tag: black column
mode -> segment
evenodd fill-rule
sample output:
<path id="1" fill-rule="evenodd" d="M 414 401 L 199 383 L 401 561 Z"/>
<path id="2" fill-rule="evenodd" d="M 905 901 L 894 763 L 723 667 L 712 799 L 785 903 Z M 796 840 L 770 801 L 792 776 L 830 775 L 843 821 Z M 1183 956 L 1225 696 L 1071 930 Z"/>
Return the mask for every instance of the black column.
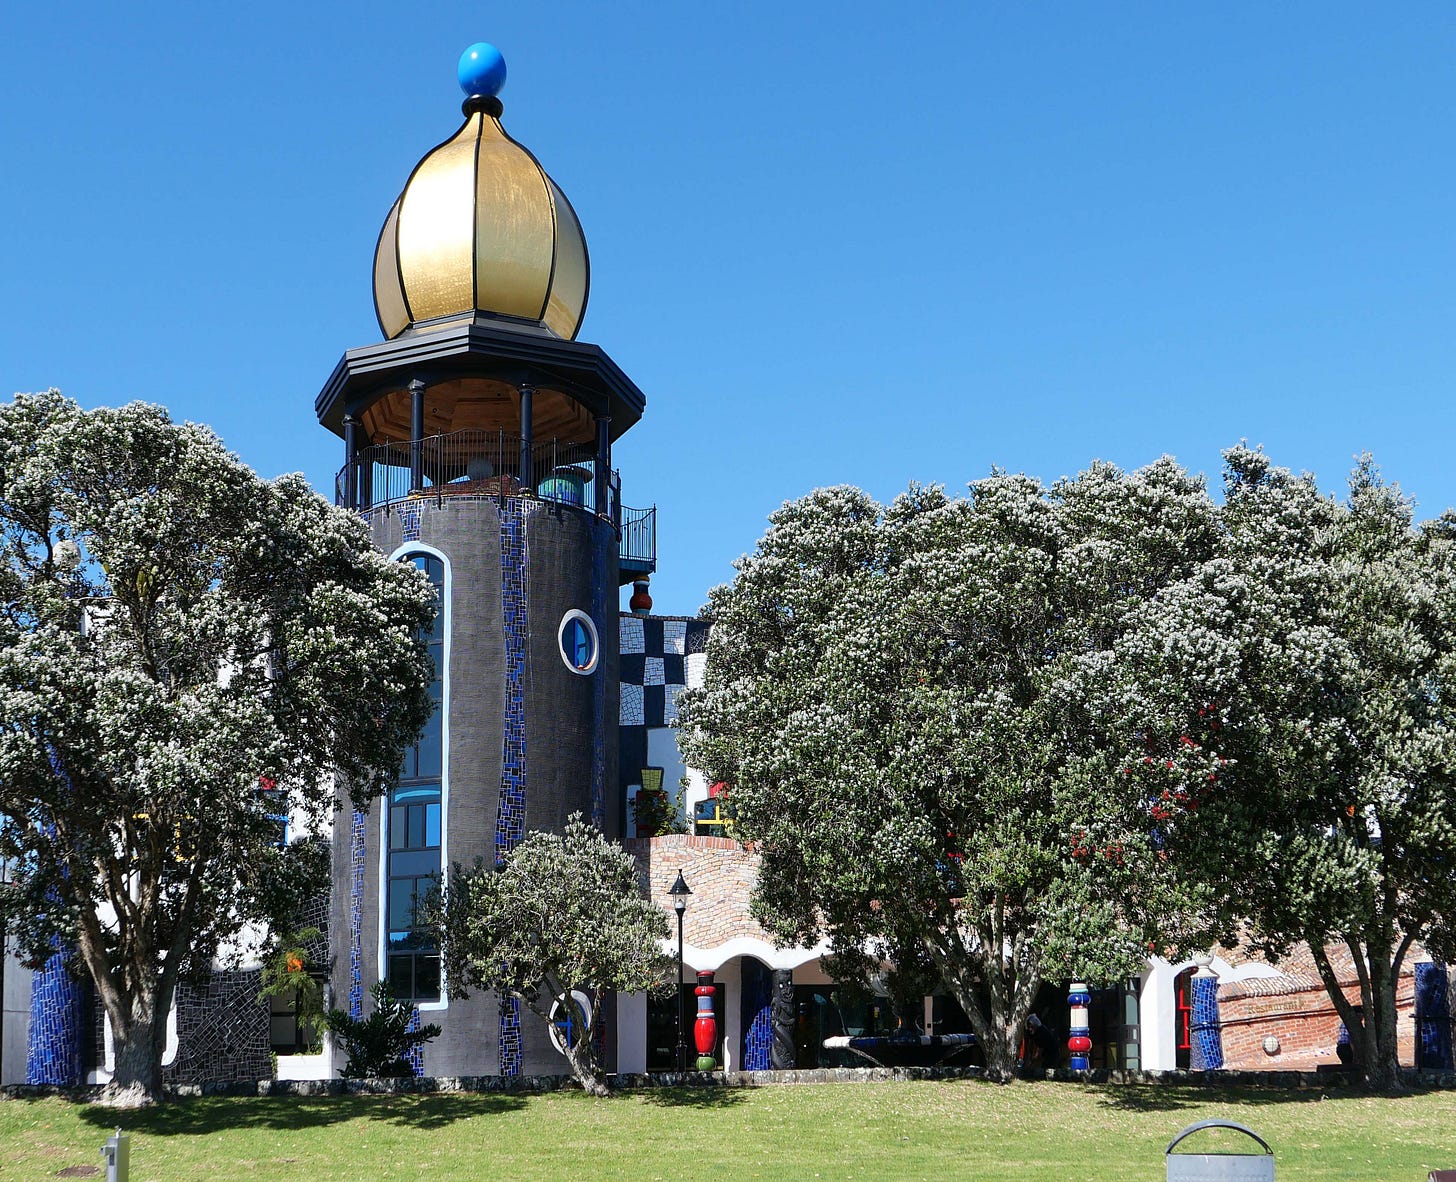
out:
<path id="1" fill-rule="evenodd" d="M 408 387 L 411 398 L 411 491 L 417 491 L 423 488 L 423 457 L 422 442 L 424 434 L 424 402 L 426 386 L 422 380 L 416 379 L 410 382 Z"/>
<path id="2" fill-rule="evenodd" d="M 595 512 L 605 517 L 611 517 L 609 501 L 611 455 L 610 430 L 610 416 L 601 416 L 596 419 L 595 500 Z"/>
<path id="3" fill-rule="evenodd" d="M 791 970 L 774 970 L 772 982 L 772 1044 L 770 1056 L 770 1067 L 774 1070 L 794 1070 L 797 1066 L 797 1057 L 794 1038 L 797 1013 L 797 1008 Z"/>
<path id="4" fill-rule="evenodd" d="M 359 509 L 358 486 L 358 444 L 359 422 L 351 415 L 346 415 L 343 420 L 345 451 L 345 459 L 342 494 L 343 506 L 351 510 Z"/>
<path id="5" fill-rule="evenodd" d="M 533 421 L 533 403 L 534 387 L 528 383 L 522 383 L 519 389 L 521 416 L 521 441 L 519 477 L 523 489 L 530 489 L 534 487 L 535 481 L 532 469 Z"/>

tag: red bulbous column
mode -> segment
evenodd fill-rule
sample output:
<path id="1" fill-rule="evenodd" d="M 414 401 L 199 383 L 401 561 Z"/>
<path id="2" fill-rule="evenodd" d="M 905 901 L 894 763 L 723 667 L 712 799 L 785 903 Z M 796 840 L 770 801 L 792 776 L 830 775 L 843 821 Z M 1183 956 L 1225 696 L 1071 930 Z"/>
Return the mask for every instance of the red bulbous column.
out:
<path id="1" fill-rule="evenodd" d="M 697 1000 L 697 1013 L 694 1025 L 694 1038 L 698 1055 L 696 1066 L 698 1071 L 713 1071 L 718 1067 L 714 1050 L 717 1040 L 717 1029 L 713 1006 L 713 999 L 716 989 L 711 971 L 698 971 L 698 984 L 695 989 Z"/>

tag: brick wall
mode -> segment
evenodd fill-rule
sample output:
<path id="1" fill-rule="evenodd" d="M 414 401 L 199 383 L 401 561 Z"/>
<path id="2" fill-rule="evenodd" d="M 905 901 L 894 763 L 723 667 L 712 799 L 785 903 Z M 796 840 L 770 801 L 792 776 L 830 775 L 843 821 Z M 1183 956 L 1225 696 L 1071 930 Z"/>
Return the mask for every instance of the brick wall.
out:
<path id="1" fill-rule="evenodd" d="M 674 834 L 647 839 L 632 839 L 623 844 L 636 857 L 640 874 L 649 887 L 651 897 L 672 915 L 672 900 L 668 892 L 680 868 L 693 894 L 688 898 L 684 921 L 684 942 L 700 948 L 711 948 L 737 937 L 753 937 L 772 944 L 771 937 L 748 914 L 749 899 L 758 874 L 760 858 L 731 839 Z M 676 938 L 675 917 L 672 935 Z"/>
<path id="2" fill-rule="evenodd" d="M 1225 1068 L 1241 1070 L 1312 1070 L 1322 1065 L 1339 1065 L 1336 1047 L 1342 1021 L 1321 984 L 1297 977 L 1258 978 L 1222 986 L 1218 994 Z M 1397 992 L 1397 1032 L 1400 1063 L 1414 1065 L 1414 973 L 1408 969 L 1401 977 Z M 1279 1040 L 1279 1051 L 1271 1056 L 1263 1049 L 1263 1039 L 1272 1035 Z M 1359 987 L 1353 981 L 1344 987 L 1346 998 L 1359 1005 Z"/>

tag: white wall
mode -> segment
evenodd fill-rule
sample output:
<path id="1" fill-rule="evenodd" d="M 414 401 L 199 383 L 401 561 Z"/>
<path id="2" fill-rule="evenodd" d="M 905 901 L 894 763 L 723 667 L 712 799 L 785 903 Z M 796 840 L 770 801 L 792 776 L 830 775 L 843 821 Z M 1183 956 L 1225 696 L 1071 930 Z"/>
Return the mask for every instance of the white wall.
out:
<path id="1" fill-rule="evenodd" d="M 647 729 L 647 767 L 663 767 L 663 785 L 674 805 L 682 812 L 684 804 L 680 782 L 685 775 L 689 779 L 684 816 L 690 826 L 694 805 L 707 797 L 708 785 L 702 773 L 685 766 L 677 745 L 677 729 L 670 727 Z"/>
<path id="2" fill-rule="evenodd" d="M 718 991 L 716 998 L 716 1012 L 723 1027 L 724 1043 L 724 1057 L 723 1070 L 736 1071 L 741 1069 L 740 1057 L 742 1044 L 741 959 L 735 958 L 720 966 L 715 973 L 715 981 Z"/>
<path id="3" fill-rule="evenodd" d="M 617 1071 L 624 1073 L 640 1073 L 646 1071 L 646 1033 L 647 995 L 643 993 L 617 995 Z"/>

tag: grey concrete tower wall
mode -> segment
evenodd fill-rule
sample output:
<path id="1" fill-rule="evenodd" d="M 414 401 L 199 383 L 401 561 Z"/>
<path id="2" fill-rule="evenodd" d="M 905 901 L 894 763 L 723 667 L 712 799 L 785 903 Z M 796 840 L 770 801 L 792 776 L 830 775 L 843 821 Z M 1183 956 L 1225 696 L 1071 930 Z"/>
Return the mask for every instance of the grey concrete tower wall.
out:
<path id="1" fill-rule="evenodd" d="M 374 543 L 387 554 L 416 543 L 445 557 L 449 592 L 445 861 L 469 867 L 478 859 L 489 865 L 528 829 L 560 829 L 570 813 L 579 811 L 611 825 L 608 785 L 616 785 L 618 669 L 616 537 L 608 523 L 578 509 L 530 499 L 430 498 L 373 515 Z M 441 1025 L 443 1034 L 424 1049 L 425 1073 L 431 1075 L 558 1072 L 564 1065 L 536 1017 L 479 994 L 439 1009 L 423 1008 L 421 1019 Z M 335 1004 L 346 1009 L 355 959 L 363 992 L 381 976 L 380 943 L 382 804 L 376 800 L 364 820 L 362 865 L 346 808 L 335 831 L 332 915 Z M 601 651 L 595 672 L 584 677 L 565 666 L 558 633 L 565 613 L 574 607 L 593 618 Z"/>
<path id="2" fill-rule="evenodd" d="M 617 547 L 614 531 L 601 518 L 549 502 L 522 501 L 526 551 L 526 595 L 528 628 L 525 644 L 524 720 L 526 729 L 526 828 L 560 830 L 571 813 L 580 812 L 606 827 L 611 820 L 609 785 L 616 784 L 618 662 Z M 560 650 L 560 629 L 565 614 L 573 608 L 590 615 L 598 633 L 599 655 L 595 672 L 585 677 L 568 668 Z M 530 1014 L 521 1015 L 521 1069 L 525 1074 L 561 1072 L 564 1060 L 550 1043 L 543 1025 Z"/>
<path id="3" fill-rule="evenodd" d="M 564 506 L 531 502 L 525 520 L 529 556 L 526 588 L 529 624 L 525 713 L 529 759 L 528 828 L 560 830 L 570 812 L 594 816 L 593 783 L 605 772 L 615 786 L 615 766 L 605 766 L 615 751 L 618 638 L 616 547 L 611 528 L 599 519 Z M 559 631 L 566 612 L 574 608 L 591 616 L 599 635 L 600 655 L 596 672 L 584 677 L 568 669 L 560 651 Z M 595 750 L 597 737 L 605 739 L 598 767 Z M 596 701 L 599 682 L 608 691 L 599 707 Z M 601 815 L 604 801 L 598 799 L 594 808 Z M 594 581 L 604 583 L 604 589 L 594 591 Z M 606 717 L 595 718 L 598 708 Z"/>

